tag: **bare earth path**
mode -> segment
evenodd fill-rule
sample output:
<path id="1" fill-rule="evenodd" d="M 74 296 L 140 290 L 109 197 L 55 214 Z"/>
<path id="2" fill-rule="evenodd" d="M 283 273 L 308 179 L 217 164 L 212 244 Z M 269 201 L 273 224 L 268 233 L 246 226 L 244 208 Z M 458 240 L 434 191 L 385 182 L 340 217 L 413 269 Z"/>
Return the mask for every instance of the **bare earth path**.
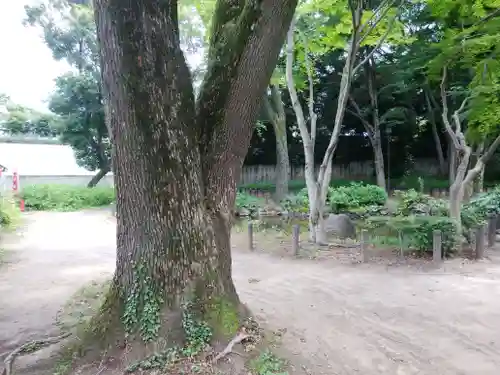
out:
<path id="1" fill-rule="evenodd" d="M 416 272 L 401 268 L 388 272 L 384 267 L 376 265 L 354 267 L 287 259 L 234 251 L 234 276 L 241 298 L 263 322 L 273 329 L 286 331 L 283 340 L 294 364 L 299 364 L 296 374 L 437 375 L 497 375 L 500 370 L 500 264 L 496 258 L 489 262 L 467 265 L 462 269 L 440 270 L 430 273 Z M 109 276 L 114 268 L 114 223 L 103 210 L 75 213 L 33 213 L 28 215 L 23 237 L 9 246 L 13 251 L 13 263 L 0 267 L 0 354 L 28 340 L 45 336 L 58 331 L 53 324 L 57 311 L 76 290 L 92 280 Z"/>

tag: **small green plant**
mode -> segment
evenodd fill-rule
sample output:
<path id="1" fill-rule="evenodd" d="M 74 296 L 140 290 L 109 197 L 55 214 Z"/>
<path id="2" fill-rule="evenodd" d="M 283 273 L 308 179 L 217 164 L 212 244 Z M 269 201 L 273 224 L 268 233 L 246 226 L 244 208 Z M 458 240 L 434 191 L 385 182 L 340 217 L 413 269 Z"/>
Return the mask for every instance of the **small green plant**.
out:
<path id="1" fill-rule="evenodd" d="M 21 213 L 18 206 L 17 202 L 13 198 L 6 196 L 0 196 L 0 227 L 7 229 L 15 229 L 19 223 L 21 219 Z"/>
<path id="2" fill-rule="evenodd" d="M 256 213 L 258 209 L 264 205 L 264 201 L 262 198 L 253 196 L 245 192 L 238 191 L 236 195 L 235 207 L 236 211 L 240 213 L 246 210 L 250 216 Z"/>
<path id="3" fill-rule="evenodd" d="M 197 319 L 193 311 L 193 303 L 187 303 L 182 306 L 182 315 L 183 313 L 182 323 L 186 339 L 186 345 L 182 350 L 182 354 L 188 357 L 192 357 L 200 353 L 210 341 L 212 337 L 212 331 L 207 322 Z"/>
<path id="4" fill-rule="evenodd" d="M 250 363 L 250 367 L 255 371 L 256 375 L 288 375 L 288 372 L 284 371 L 285 362 L 279 358 L 273 353 L 269 349 L 260 354 L 260 356 L 255 359 Z"/>
<path id="5" fill-rule="evenodd" d="M 134 283 L 126 298 L 125 307 L 122 319 L 128 335 L 132 335 L 135 331 L 139 333 L 144 342 L 149 342 L 154 341 L 158 336 L 161 324 L 160 319 L 160 311 L 165 299 L 158 287 L 153 281 L 152 277 L 147 272 L 145 264 L 136 264 L 133 268 L 134 275 L 133 276 Z"/>
<path id="6" fill-rule="evenodd" d="M 182 325 L 185 336 L 185 343 L 183 347 L 176 346 L 168 348 L 153 354 L 145 359 L 135 362 L 126 369 L 126 373 L 132 373 L 140 370 L 144 371 L 149 370 L 162 369 L 179 361 L 186 358 L 193 358 L 200 354 L 210 342 L 212 335 L 212 331 L 207 323 L 197 318 L 193 308 L 194 304 L 190 302 L 185 303 L 181 306 L 182 312 Z M 196 362 L 191 365 L 197 367 Z"/>
<path id="7" fill-rule="evenodd" d="M 26 209 L 32 210 L 53 211 L 74 211 L 82 209 L 109 205 L 115 200 L 114 189 L 111 187 L 99 187 L 89 188 L 80 186 L 48 184 L 46 185 L 34 185 L 23 187 L 20 197 L 24 200 Z"/>
<path id="8" fill-rule="evenodd" d="M 441 231 L 442 237 L 442 245 L 443 253 L 446 257 L 456 252 L 459 237 L 457 231 L 457 223 L 448 217 L 440 216 L 426 216 L 410 215 L 412 216 L 380 217 L 372 217 L 366 220 L 364 224 L 365 228 L 369 229 L 374 236 L 381 236 L 399 238 L 402 248 L 403 242 L 409 248 L 420 252 L 421 254 L 432 251 L 433 245 L 433 232 L 437 230 Z"/>
<path id="9" fill-rule="evenodd" d="M 432 197 L 414 189 L 410 189 L 406 191 L 396 191 L 395 195 L 399 202 L 398 201 L 397 213 L 404 216 L 413 215 L 430 215 L 430 207 L 429 202 L 431 201 Z"/>
<path id="10" fill-rule="evenodd" d="M 280 202 L 281 207 L 285 210 L 289 212 L 296 212 L 307 213 L 309 210 L 309 201 L 307 188 L 303 188 L 305 189 L 300 190 L 298 194 L 294 195 L 290 195 L 288 196 Z"/>
<path id="11" fill-rule="evenodd" d="M 330 188 L 328 194 L 328 201 L 332 209 L 332 211 L 338 213 L 347 210 L 365 206 L 384 205 L 388 198 L 385 190 L 376 185 L 372 185 L 356 182 L 349 185 L 336 188 Z"/>

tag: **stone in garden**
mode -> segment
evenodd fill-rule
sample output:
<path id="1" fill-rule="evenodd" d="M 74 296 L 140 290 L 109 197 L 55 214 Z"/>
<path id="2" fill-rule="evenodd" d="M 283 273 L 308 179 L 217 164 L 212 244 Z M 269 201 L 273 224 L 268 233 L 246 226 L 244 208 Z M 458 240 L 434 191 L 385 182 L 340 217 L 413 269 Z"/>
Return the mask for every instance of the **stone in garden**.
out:
<path id="1" fill-rule="evenodd" d="M 339 238 L 343 239 L 348 238 L 356 238 L 356 229 L 354 224 L 348 215 L 342 214 L 330 214 L 325 220 L 325 227 L 327 235 L 334 235 Z"/>

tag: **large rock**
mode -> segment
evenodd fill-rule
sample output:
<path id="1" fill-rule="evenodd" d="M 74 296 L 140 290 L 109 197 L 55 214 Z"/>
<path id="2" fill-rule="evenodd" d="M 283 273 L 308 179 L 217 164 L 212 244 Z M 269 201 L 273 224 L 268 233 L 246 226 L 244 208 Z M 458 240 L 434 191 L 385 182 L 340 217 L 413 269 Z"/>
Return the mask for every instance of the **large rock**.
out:
<path id="1" fill-rule="evenodd" d="M 349 238 L 356 238 L 356 229 L 354 224 L 348 215 L 344 214 L 330 214 L 325 220 L 325 227 L 327 235 L 333 235 L 337 237 L 342 239 Z"/>

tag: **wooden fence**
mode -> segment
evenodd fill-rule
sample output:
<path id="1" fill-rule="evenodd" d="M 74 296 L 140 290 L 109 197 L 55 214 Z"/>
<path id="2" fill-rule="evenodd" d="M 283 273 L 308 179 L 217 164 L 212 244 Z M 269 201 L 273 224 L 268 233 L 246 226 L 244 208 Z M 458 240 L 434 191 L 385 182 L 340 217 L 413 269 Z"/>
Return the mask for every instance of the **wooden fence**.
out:
<path id="1" fill-rule="evenodd" d="M 374 176 L 374 166 L 372 161 L 365 161 L 363 162 L 353 162 L 343 165 L 334 164 L 332 171 L 332 179 L 359 179 L 370 178 Z M 250 166 L 244 166 L 239 184 L 249 184 L 263 182 L 274 182 L 276 178 L 276 165 L 254 165 Z M 439 169 L 437 161 L 433 159 L 417 159 L 414 164 L 414 169 L 415 173 L 425 173 L 425 175 L 439 175 Z M 291 166 L 291 180 L 304 180 L 304 166 Z M 319 166 L 315 168 L 318 170 Z"/>
<path id="2" fill-rule="evenodd" d="M 481 224 L 472 230 L 472 252 L 471 256 L 477 260 L 484 258 L 486 249 L 493 249 L 497 241 L 497 230 L 499 218 L 498 215 L 489 214 L 487 224 Z M 370 262 L 376 250 L 370 243 L 370 239 L 371 235 L 368 230 L 363 229 L 357 239 L 347 247 L 354 249 L 359 249 L 360 258 L 359 261 L 363 263 Z M 441 263 L 444 259 L 444 254 L 442 244 L 442 232 L 436 229 L 433 233 L 432 250 L 432 259 L 435 264 Z M 301 247 L 300 224 L 295 224 L 292 228 L 292 232 L 290 241 L 293 256 L 301 256 Z M 248 237 L 248 247 L 251 252 L 255 250 L 253 223 L 249 220 L 247 229 Z M 404 257 L 403 249 L 401 249 L 400 256 Z M 467 255 L 466 252 L 459 251 L 463 255 Z M 296 216 L 291 213 L 291 217 Z"/>

